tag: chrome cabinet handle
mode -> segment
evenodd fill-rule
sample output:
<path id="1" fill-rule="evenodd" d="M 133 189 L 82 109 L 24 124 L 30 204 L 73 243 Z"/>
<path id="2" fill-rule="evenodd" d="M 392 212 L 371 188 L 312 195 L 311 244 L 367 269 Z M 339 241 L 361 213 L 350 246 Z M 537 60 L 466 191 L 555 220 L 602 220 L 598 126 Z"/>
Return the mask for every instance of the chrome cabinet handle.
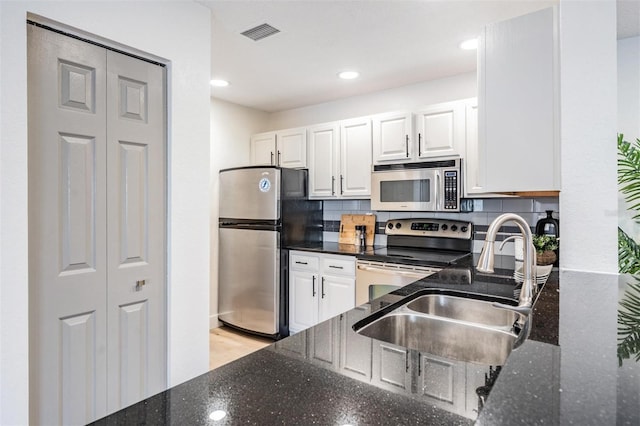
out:
<path id="1" fill-rule="evenodd" d="M 343 188 L 343 178 L 344 180 L 342 173 L 340 176 L 340 194 L 342 195 L 344 193 Z"/>
<path id="2" fill-rule="evenodd" d="M 321 298 L 324 298 L 325 296 L 325 279 L 326 278 L 322 277 L 321 290 Z"/>
<path id="3" fill-rule="evenodd" d="M 273 165 L 274 163 L 274 153 L 272 152 L 270 152 L 270 164 Z"/>
<path id="4" fill-rule="evenodd" d="M 335 195 L 335 176 L 332 176 L 331 187 L 331 194 L 332 196 Z"/>
<path id="5" fill-rule="evenodd" d="M 277 165 L 280 166 L 281 164 L 281 153 L 278 149 L 277 154 Z"/>
<path id="6" fill-rule="evenodd" d="M 295 262 L 296 264 L 307 265 L 308 265 L 308 262 L 296 261 Z"/>
<path id="7" fill-rule="evenodd" d="M 422 153 L 421 150 L 421 135 L 419 132 L 418 137 L 418 157 L 420 157 Z"/>
<path id="8" fill-rule="evenodd" d="M 315 297 L 316 295 L 316 289 L 315 285 L 316 281 L 316 275 L 312 276 L 312 297 Z"/>
<path id="9" fill-rule="evenodd" d="M 338 269 L 343 269 L 345 268 L 341 266 L 330 265 L 327 267 L 331 268 Z"/>

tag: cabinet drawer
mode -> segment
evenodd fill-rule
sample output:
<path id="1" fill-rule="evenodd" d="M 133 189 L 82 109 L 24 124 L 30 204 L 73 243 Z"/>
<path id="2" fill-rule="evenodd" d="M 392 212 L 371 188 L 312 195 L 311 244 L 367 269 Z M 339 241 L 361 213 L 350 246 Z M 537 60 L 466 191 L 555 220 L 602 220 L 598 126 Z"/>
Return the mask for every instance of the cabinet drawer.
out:
<path id="1" fill-rule="evenodd" d="M 346 256 L 340 256 L 336 257 L 322 257 L 322 267 L 321 272 L 322 274 L 337 275 L 355 277 L 355 258 Z"/>
<path id="2" fill-rule="evenodd" d="M 299 252 L 290 252 L 290 268 L 297 270 L 318 271 L 319 267 L 319 260 L 318 256 L 310 255 Z"/>

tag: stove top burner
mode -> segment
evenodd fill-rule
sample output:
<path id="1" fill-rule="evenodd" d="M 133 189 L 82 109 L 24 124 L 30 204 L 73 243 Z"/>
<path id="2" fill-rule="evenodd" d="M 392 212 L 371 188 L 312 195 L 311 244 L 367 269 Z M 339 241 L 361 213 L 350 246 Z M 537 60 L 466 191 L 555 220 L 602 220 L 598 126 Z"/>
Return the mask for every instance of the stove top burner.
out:
<path id="1" fill-rule="evenodd" d="M 429 266 L 443 266 L 450 265 L 464 257 L 470 255 L 470 252 L 421 249 L 415 249 L 391 247 L 387 247 L 383 248 L 376 248 L 373 253 L 378 256 L 383 256 L 397 259 L 417 261 Z"/>

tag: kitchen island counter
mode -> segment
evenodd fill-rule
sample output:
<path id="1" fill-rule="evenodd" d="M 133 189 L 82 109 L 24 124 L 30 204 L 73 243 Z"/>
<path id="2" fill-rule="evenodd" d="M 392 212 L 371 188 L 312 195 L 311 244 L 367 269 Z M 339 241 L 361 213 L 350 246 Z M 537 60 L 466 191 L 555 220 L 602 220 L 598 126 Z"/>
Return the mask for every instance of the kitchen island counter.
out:
<path id="1" fill-rule="evenodd" d="M 358 335 L 351 328 L 352 324 L 377 308 L 417 289 L 443 287 L 436 274 L 390 294 L 390 299 L 379 298 L 261 350 L 168 390 L 99 420 L 97 424 L 304 424 L 370 425 L 375 424 L 562 424 L 638 424 L 638 410 L 640 369 L 634 360 L 625 360 L 619 369 L 616 348 L 618 301 L 629 289 L 625 279 L 612 275 L 572 272 L 553 272 L 542 294 L 549 296 L 534 312 L 533 323 L 542 337 L 536 337 L 534 331 L 525 343 L 511 353 L 504 366 L 486 366 L 445 359 L 400 348 Z M 473 289 L 506 294 L 513 292 L 514 282 L 506 277 L 491 279 L 478 274 L 474 276 Z M 557 316 L 559 277 L 562 284 L 562 310 L 557 323 L 550 317 Z M 220 421 L 211 420 L 215 411 L 227 415 Z M 589 308 L 596 299 L 602 308 L 596 312 Z M 553 344 L 559 337 L 561 346 Z"/>

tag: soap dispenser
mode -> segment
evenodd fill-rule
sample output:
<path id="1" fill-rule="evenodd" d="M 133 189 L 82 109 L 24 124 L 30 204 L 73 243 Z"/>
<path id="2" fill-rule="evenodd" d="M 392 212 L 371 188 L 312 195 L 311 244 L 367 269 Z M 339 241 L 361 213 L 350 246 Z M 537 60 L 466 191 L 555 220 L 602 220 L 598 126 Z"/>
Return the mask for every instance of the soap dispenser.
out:
<path id="1" fill-rule="evenodd" d="M 559 239 L 559 223 L 557 219 L 553 218 L 553 210 L 546 210 L 547 217 L 539 220 L 536 225 L 536 235 L 547 235 L 554 236 Z"/>

